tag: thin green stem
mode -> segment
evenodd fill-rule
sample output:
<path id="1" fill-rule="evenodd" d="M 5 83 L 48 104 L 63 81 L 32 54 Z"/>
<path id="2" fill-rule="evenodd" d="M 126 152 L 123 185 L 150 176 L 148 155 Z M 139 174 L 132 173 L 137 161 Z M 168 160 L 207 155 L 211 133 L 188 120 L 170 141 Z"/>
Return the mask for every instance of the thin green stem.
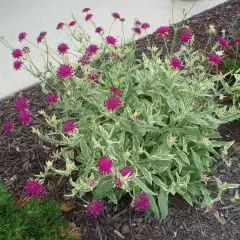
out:
<path id="1" fill-rule="evenodd" d="M 3 45 L 5 45 L 8 49 L 13 50 L 13 48 L 9 45 L 7 41 L 3 39 L 4 40 L 0 40 L 1 41 Z"/>
<path id="2" fill-rule="evenodd" d="M 113 20 L 110 27 L 108 35 L 109 34 L 111 33 L 111 30 L 115 21 L 116 20 Z"/>
<path id="3" fill-rule="evenodd" d="M 151 47 L 151 44 L 149 39 L 148 36 L 146 29 L 145 28 L 145 33 L 149 47 Z"/>
<path id="4" fill-rule="evenodd" d="M 124 42 L 125 45 L 126 42 L 125 37 L 124 28 L 123 21 L 122 23 L 122 30 Z"/>
<path id="5" fill-rule="evenodd" d="M 162 35 L 164 42 L 167 54 L 168 58 L 169 56 L 169 52 L 166 39 L 164 35 Z"/>

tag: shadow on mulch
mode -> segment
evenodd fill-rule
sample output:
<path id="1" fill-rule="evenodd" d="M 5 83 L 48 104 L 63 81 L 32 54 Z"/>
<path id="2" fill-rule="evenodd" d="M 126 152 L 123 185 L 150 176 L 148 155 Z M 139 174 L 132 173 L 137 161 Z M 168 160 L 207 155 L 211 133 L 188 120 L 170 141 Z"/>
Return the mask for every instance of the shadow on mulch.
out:
<path id="1" fill-rule="evenodd" d="M 223 240 L 227 239 L 236 240 L 240 240 L 240 207 L 230 202 L 230 198 L 235 194 L 234 191 L 229 191 L 228 194 L 227 204 L 223 207 L 219 206 L 221 214 L 227 221 L 226 225 L 221 225 L 211 213 L 205 213 L 200 209 L 195 207 L 191 207 L 179 198 L 175 197 L 170 198 L 169 205 L 169 214 L 166 219 L 159 222 L 155 220 L 152 216 L 147 217 L 130 207 L 131 199 L 125 196 L 118 205 L 106 204 L 103 213 L 97 218 L 86 215 L 86 211 L 82 204 L 75 200 L 79 207 L 71 211 L 63 214 L 70 221 L 75 222 L 78 228 L 83 234 L 83 238 L 89 240 L 117 240 L 121 239 L 142 240 L 157 240 L 161 239 L 168 240 L 192 240 L 196 239 L 201 240 Z M 31 127 L 38 127 L 42 133 L 48 129 L 38 111 L 44 109 L 49 113 L 53 113 L 52 109 L 47 108 L 39 84 L 19 93 L 31 101 L 29 107 L 34 117 L 30 124 L 26 126 L 17 124 L 17 114 L 13 108 L 13 102 L 16 96 L 5 99 L 0 102 L 0 126 L 8 119 L 12 119 L 16 122 L 15 129 L 12 133 L 1 133 L 0 138 L 0 175 L 3 175 L 5 184 L 14 196 L 18 197 L 23 194 L 24 182 L 34 174 L 37 174 L 43 170 L 46 160 L 52 158 L 57 149 L 53 146 L 39 140 L 37 135 L 31 133 Z M 195 35 L 197 49 L 201 49 L 205 46 L 209 24 L 214 24 L 219 34 L 223 28 L 229 33 L 235 18 L 235 9 L 240 6 L 240 0 L 232 0 L 214 8 L 192 17 L 183 23 L 190 27 Z M 63 201 L 64 195 L 70 192 L 70 189 L 67 178 L 61 179 L 55 177 L 48 179 L 47 191 L 46 198 Z M 235 183 L 240 183 L 240 168 L 239 159 L 235 157 L 235 160 L 230 168 L 228 168 L 221 164 L 214 166 L 214 172 L 222 179 Z M 229 141 L 234 140 L 240 143 L 240 120 L 222 125 L 219 129 L 223 139 Z M 142 52 L 149 54 L 146 49 L 147 45 L 147 41 L 145 38 L 137 41 L 137 56 L 140 57 Z M 163 46 L 163 40 L 158 36 L 154 34 L 149 35 L 150 42 L 160 48 Z M 240 26 L 238 22 L 236 29 L 240 29 Z M 171 31 L 168 39 L 172 37 Z M 175 47 L 179 48 L 180 42 Z"/>

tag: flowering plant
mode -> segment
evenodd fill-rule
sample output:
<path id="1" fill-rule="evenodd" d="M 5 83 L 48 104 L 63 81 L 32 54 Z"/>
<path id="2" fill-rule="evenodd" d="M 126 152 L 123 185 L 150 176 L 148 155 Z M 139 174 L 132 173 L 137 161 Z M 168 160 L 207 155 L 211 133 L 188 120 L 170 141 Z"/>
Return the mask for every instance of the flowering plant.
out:
<path id="1" fill-rule="evenodd" d="M 40 79 L 43 91 L 47 96 L 46 101 L 58 110 L 57 115 L 49 116 L 43 111 L 39 112 L 44 116 L 51 130 L 45 134 L 34 128 L 32 132 L 37 134 L 40 138 L 61 148 L 61 154 L 65 164 L 65 169 L 58 169 L 53 161 L 46 162 L 45 172 L 38 174 L 42 179 L 51 174 L 59 174 L 68 177 L 73 190 L 68 196 L 77 196 L 82 199 L 87 192 L 92 192 L 94 200 L 89 203 L 88 214 L 99 214 L 103 204 L 102 199 L 107 197 L 110 201 L 117 203 L 121 196 L 128 193 L 133 197 L 133 205 L 138 209 L 152 211 L 157 218 L 168 214 L 168 196 L 178 194 L 191 205 L 195 203 L 199 204 L 204 208 L 220 199 L 224 189 L 237 187 L 237 185 L 218 182 L 219 194 L 211 194 L 207 182 L 202 179 L 207 175 L 212 181 L 211 167 L 214 162 L 220 160 L 222 154 L 226 155 L 233 142 L 216 141 L 219 137 L 217 131 L 219 124 L 238 118 L 235 106 L 227 107 L 217 102 L 224 92 L 231 91 L 231 87 L 224 83 L 224 74 L 211 75 L 211 69 L 220 65 L 223 59 L 214 51 L 226 46 L 226 42 L 222 40 L 214 45 L 208 55 L 204 55 L 193 48 L 194 36 L 190 30 L 184 30 L 180 37 L 182 45 L 178 52 L 173 53 L 174 46 L 167 50 L 164 58 L 161 51 L 150 45 L 151 59 L 143 54 L 142 60 L 136 60 L 135 53 L 136 46 L 132 38 L 122 44 L 113 36 L 105 33 L 104 29 L 93 22 L 93 15 L 89 13 L 90 9 L 86 8 L 82 11 L 86 14 L 85 20 L 92 24 L 95 32 L 102 40 L 100 45 L 92 44 L 89 37 L 83 30 L 74 16 L 70 24 L 58 23 L 57 30 L 68 28 L 73 44 L 78 47 L 76 51 L 64 42 L 57 46 L 55 53 L 48 45 L 45 32 L 41 33 L 37 40 L 45 49 L 39 48 L 46 54 L 44 71 L 40 71 L 30 58 L 30 53 L 19 49 L 13 50 L 12 55 L 17 58 L 18 64 L 14 64 L 14 69 L 23 67 Z M 150 25 L 136 20 L 133 29 L 133 36 L 146 32 Z M 155 31 L 167 42 L 169 27 L 161 26 Z M 124 19 L 117 13 L 113 13 L 113 21 L 124 24 Z M 69 55 L 77 57 L 75 61 L 70 61 Z M 73 171 L 78 173 L 76 179 L 72 178 Z M 21 34 L 21 42 L 27 35 Z M 26 103 L 20 103 L 20 109 Z M 179 26 L 175 31 L 181 31 Z M 221 83 L 222 89 L 218 88 Z"/>

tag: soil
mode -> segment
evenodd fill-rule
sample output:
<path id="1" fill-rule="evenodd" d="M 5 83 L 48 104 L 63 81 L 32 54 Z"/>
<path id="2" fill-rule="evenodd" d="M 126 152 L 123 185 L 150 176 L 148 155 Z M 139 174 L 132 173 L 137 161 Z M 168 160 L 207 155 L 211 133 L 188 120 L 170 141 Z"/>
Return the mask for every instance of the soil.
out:
<path id="1" fill-rule="evenodd" d="M 77 207 L 70 211 L 62 213 L 68 220 L 75 223 L 78 229 L 83 235 L 83 239 L 90 240 L 117 240 L 121 239 L 142 240 L 155 240 L 159 239 L 170 240 L 192 240 L 196 239 L 201 240 L 223 240 L 227 239 L 232 240 L 240 240 L 240 205 L 229 201 L 234 195 L 236 191 L 229 191 L 225 199 L 225 205 L 218 205 L 221 216 L 226 220 L 226 224 L 220 224 L 212 213 L 205 213 L 197 207 L 191 207 L 185 202 L 176 196 L 171 197 L 169 203 L 169 214 L 164 220 L 156 221 L 153 216 L 147 217 L 142 213 L 134 210 L 131 206 L 131 199 L 127 196 L 122 199 L 119 205 L 110 204 L 106 204 L 103 213 L 97 217 L 92 217 L 87 215 L 84 205 L 76 199 L 72 200 Z M 31 127 L 39 128 L 42 132 L 47 131 L 47 127 L 44 122 L 38 111 L 43 109 L 51 115 L 54 110 L 46 106 L 40 85 L 36 85 L 21 92 L 0 102 L 0 126 L 7 120 L 14 120 L 15 124 L 15 130 L 10 133 L 1 132 L 0 139 L 0 176 L 2 175 L 4 183 L 12 194 L 17 198 L 24 194 L 24 182 L 35 174 L 37 174 L 42 171 L 46 161 L 51 158 L 57 158 L 57 148 L 38 139 L 37 135 L 31 132 Z M 197 48 L 204 49 L 206 44 L 206 34 L 210 24 L 214 24 L 217 31 L 220 35 L 221 30 L 225 29 L 227 35 L 232 32 L 240 29 L 240 23 L 236 23 L 236 28 L 232 30 L 232 26 L 235 19 L 235 9 L 240 6 L 240 0 L 230 0 L 230 1 L 192 17 L 183 23 L 191 28 L 195 36 Z M 232 156 L 232 164 L 229 168 L 222 164 L 214 165 L 213 169 L 214 173 L 222 179 L 234 183 L 240 183 L 240 169 L 239 158 L 235 155 Z M 55 199 L 60 202 L 64 201 L 64 194 L 69 193 L 70 189 L 67 178 L 62 179 L 54 177 L 47 180 L 47 187 L 46 198 Z M 17 95 L 22 95 L 30 100 L 29 109 L 34 117 L 28 125 L 21 125 L 17 123 L 17 114 L 14 109 L 13 104 Z M 234 121 L 220 126 L 219 131 L 223 139 L 229 141 L 235 140 L 237 144 L 240 142 L 240 121 Z M 139 58 L 142 52 L 149 54 L 147 50 L 147 39 L 145 38 L 137 41 L 137 54 Z M 153 34 L 148 36 L 150 42 L 160 48 L 164 45 L 160 36 Z M 170 31 L 169 38 L 172 39 L 172 31 Z M 180 42 L 175 47 L 179 48 Z"/>

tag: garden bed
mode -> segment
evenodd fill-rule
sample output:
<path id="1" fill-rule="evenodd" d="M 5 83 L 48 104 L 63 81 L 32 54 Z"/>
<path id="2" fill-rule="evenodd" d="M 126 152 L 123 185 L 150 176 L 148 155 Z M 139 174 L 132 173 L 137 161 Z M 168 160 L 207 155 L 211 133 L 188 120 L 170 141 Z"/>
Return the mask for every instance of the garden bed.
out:
<path id="1" fill-rule="evenodd" d="M 137 212 L 130 207 L 131 200 L 126 197 L 120 202 L 118 206 L 111 204 L 105 205 L 104 212 L 97 217 L 87 216 L 85 207 L 77 199 L 73 200 L 75 208 L 70 211 L 64 213 L 67 219 L 77 225 L 79 231 L 83 234 L 83 238 L 88 240 L 101 239 L 165 239 L 163 240 L 177 239 L 181 240 L 188 239 L 210 239 L 214 240 L 227 239 L 240 239 L 240 206 L 229 201 L 234 195 L 235 191 L 229 191 L 227 197 L 225 197 L 226 205 L 220 206 L 220 212 L 227 223 L 222 226 L 211 213 L 205 213 L 198 208 L 191 207 L 177 196 L 170 198 L 169 209 L 169 214 L 166 219 L 159 223 L 152 216 L 148 217 L 141 213 Z M 53 146 L 42 142 L 37 135 L 31 132 L 31 127 L 38 128 L 43 132 L 47 130 L 47 126 L 38 111 L 45 109 L 46 112 L 51 113 L 55 111 L 46 105 L 39 84 L 16 94 L 21 95 L 30 100 L 30 109 L 34 117 L 29 125 L 18 125 L 15 131 L 8 133 L 2 133 L 0 137 L 0 173 L 3 177 L 6 186 L 16 198 L 24 194 L 23 191 L 25 181 L 34 174 L 38 174 L 43 169 L 47 159 L 57 159 L 57 149 Z M 194 32 L 197 47 L 203 50 L 206 44 L 206 35 L 210 24 L 214 24 L 219 34 L 225 28 L 227 36 L 231 30 L 235 17 L 235 10 L 239 5 L 239 0 L 232 0 L 200 14 L 194 16 L 184 22 Z M 56 177 L 48 179 L 46 197 L 50 199 L 55 199 L 60 202 L 64 201 L 64 195 L 70 192 L 67 178 L 61 178 Z M 229 168 L 219 164 L 214 166 L 214 173 L 223 180 L 227 180 L 234 183 L 240 183 L 240 164 L 237 156 L 232 155 L 233 165 Z M 240 121 L 235 121 L 221 126 L 219 130 L 224 140 L 240 142 Z M 8 119 L 13 119 L 17 123 L 17 114 L 13 109 L 13 103 L 16 96 L 1 100 L 0 111 L 0 124 L 4 123 Z M 142 52 L 148 54 L 147 47 L 147 40 L 145 38 L 137 41 L 137 53 L 139 57 Z M 149 36 L 150 42 L 160 48 L 165 44 L 160 37 L 154 34 Z M 240 22 L 237 23 L 235 31 L 240 29 Z"/>

